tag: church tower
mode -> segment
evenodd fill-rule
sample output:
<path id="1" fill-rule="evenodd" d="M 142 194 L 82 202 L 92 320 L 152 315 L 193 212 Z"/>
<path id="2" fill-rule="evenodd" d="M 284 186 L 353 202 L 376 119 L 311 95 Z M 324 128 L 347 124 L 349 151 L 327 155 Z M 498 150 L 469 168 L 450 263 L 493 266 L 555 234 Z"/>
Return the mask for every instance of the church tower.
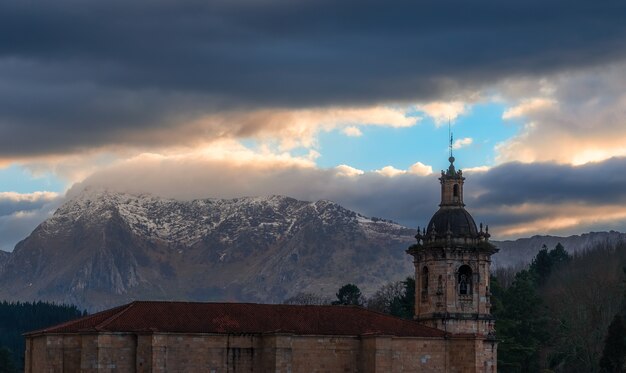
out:
<path id="1" fill-rule="evenodd" d="M 499 250 L 489 242 L 488 226 L 477 228 L 473 218 L 466 210 L 463 198 L 464 178 L 461 170 L 456 170 L 454 164 L 455 158 L 450 154 L 448 170 L 443 170 L 439 179 L 441 184 L 441 203 L 425 229 L 418 228 L 417 242 L 406 251 L 414 257 L 416 286 L 415 309 L 415 319 L 425 325 L 441 329 L 452 334 L 465 335 L 473 335 L 477 340 L 490 344 L 495 356 L 495 342 L 494 319 L 491 312 L 489 279 L 491 256 Z"/>

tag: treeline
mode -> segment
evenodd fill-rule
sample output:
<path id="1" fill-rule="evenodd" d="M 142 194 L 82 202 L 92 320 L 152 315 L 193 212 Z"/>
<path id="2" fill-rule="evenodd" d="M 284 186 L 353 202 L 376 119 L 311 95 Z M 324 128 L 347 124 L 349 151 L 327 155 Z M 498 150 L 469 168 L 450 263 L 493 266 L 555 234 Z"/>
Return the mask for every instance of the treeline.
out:
<path id="1" fill-rule="evenodd" d="M 570 257 L 561 244 L 550 250 L 544 246 L 534 259 L 528 269 L 514 272 L 499 271 L 491 280 L 493 313 L 496 317 L 496 332 L 500 342 L 498 348 L 498 372 L 625 372 L 624 360 L 626 352 L 625 345 L 626 331 L 621 321 L 626 310 L 624 302 L 626 255 L 626 244 L 622 243 L 615 246 L 601 245 Z"/>
<path id="2" fill-rule="evenodd" d="M 498 371 L 504 373 L 575 373 L 626 372 L 626 242 L 615 245 L 599 245 L 571 256 L 560 243 L 551 249 L 543 246 L 528 268 L 498 269 L 491 279 L 491 293 L 492 313 L 496 318 L 496 329 L 498 341 Z M 405 280 L 386 284 L 369 298 L 364 297 L 356 284 L 346 284 L 337 291 L 334 299 L 311 293 L 300 293 L 286 300 L 286 304 L 351 304 L 409 319 L 414 315 L 415 280 L 410 277 Z"/>
<path id="3" fill-rule="evenodd" d="M 313 293 L 303 292 L 297 294 L 285 300 L 284 304 L 309 305 L 356 305 L 365 307 L 372 310 L 393 315 L 401 318 L 412 319 L 414 314 L 415 294 L 415 279 L 408 277 L 403 281 L 390 282 L 384 285 L 375 293 L 371 297 L 367 298 L 362 294 L 358 286 L 351 284 L 347 284 L 338 289 L 334 299 Z"/>
<path id="4" fill-rule="evenodd" d="M 0 373 L 21 371 L 23 367 L 25 344 L 25 340 L 22 334 L 31 331 L 43 328 L 60 323 L 86 315 L 85 311 L 81 312 L 76 306 L 70 305 L 59 305 L 51 303 L 41 302 L 5 302 L 0 302 Z"/>

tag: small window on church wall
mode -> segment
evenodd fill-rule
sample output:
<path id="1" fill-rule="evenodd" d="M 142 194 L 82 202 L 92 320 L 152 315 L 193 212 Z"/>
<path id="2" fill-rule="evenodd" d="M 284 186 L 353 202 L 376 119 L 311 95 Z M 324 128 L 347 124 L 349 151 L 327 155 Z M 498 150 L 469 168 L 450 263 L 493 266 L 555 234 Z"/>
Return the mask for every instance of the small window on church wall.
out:
<path id="1" fill-rule="evenodd" d="M 421 292 L 422 300 L 425 300 L 428 294 L 429 280 L 429 271 L 427 267 L 425 266 L 422 271 Z"/>
<path id="2" fill-rule="evenodd" d="M 472 287 L 472 270 L 468 265 L 464 265 L 459 268 L 458 275 L 458 289 L 460 295 L 471 295 L 473 290 Z"/>
<path id="3" fill-rule="evenodd" d="M 453 187 L 453 196 L 455 200 L 458 200 L 459 198 L 459 186 L 458 184 L 454 184 Z"/>

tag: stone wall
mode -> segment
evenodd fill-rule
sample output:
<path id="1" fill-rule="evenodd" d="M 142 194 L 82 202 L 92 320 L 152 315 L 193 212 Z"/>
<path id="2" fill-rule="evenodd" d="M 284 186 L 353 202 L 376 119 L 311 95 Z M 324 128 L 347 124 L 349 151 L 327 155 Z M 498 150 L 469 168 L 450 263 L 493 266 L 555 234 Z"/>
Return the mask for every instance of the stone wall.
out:
<path id="1" fill-rule="evenodd" d="M 495 349 L 484 349 L 482 340 L 471 338 L 455 338 L 451 339 L 383 336 L 377 335 L 360 337 L 352 336 L 301 336 L 289 334 L 220 335 L 214 334 L 164 334 L 100 333 L 96 334 L 41 335 L 27 338 L 26 373 L 49 372 L 153 372 L 157 373 L 196 372 L 225 373 L 244 372 L 280 373 L 297 372 L 352 372 L 365 373 L 388 372 L 395 373 L 421 371 L 426 372 L 484 372 L 486 367 L 480 359 L 495 358 Z"/>

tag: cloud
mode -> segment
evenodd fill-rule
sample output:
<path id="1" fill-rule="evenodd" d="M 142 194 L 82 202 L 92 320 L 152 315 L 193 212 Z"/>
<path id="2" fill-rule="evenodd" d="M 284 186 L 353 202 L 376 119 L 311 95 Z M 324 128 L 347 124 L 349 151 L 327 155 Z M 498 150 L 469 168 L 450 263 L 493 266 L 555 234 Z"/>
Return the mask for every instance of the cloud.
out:
<path id="1" fill-rule="evenodd" d="M 116 162 L 99 170 L 67 192 L 69 199 L 89 184 L 133 193 L 147 193 L 184 200 L 200 198 L 232 198 L 246 196 L 281 194 L 304 200 L 330 199 L 366 215 L 392 219 L 411 227 L 425 226 L 438 207 L 440 188 L 437 178 L 430 167 L 417 162 L 406 171 L 391 166 L 368 172 L 346 165 L 324 170 L 316 167 L 308 154 L 298 157 L 265 149 L 251 150 L 235 142 L 226 142 L 191 152 L 165 154 L 149 153 Z M 550 163 L 508 163 L 474 172 L 466 169 L 465 203 L 477 222 L 489 223 L 494 239 L 513 238 L 535 234 L 575 234 L 590 230 L 619 229 L 626 221 L 626 174 L 614 171 L 626 169 L 626 158 L 614 158 L 605 161 L 578 166 Z M 49 215 L 63 199 L 52 193 L 16 194 L 0 194 L 0 248 L 9 249 Z"/>
<path id="2" fill-rule="evenodd" d="M 520 119 L 524 125 L 517 135 L 497 146 L 497 162 L 502 163 L 513 161 L 532 162 L 553 162 L 578 165 L 593 162 L 603 161 L 612 157 L 626 155 L 626 94 L 623 89 L 626 84 L 626 64 L 615 64 L 611 66 L 582 71 L 565 73 L 535 81 L 527 81 L 508 91 L 506 85 L 501 87 L 505 97 L 513 105 L 503 115 L 503 119 Z M 535 93 L 542 91 L 543 96 L 534 98 Z"/>
<path id="3" fill-rule="evenodd" d="M 408 226 L 425 226 L 438 207 L 440 187 L 437 178 L 430 167 L 418 162 L 406 170 L 388 166 L 379 170 L 367 172 L 345 165 L 330 169 L 319 169 L 307 159 L 281 154 L 263 154 L 230 144 L 236 151 L 229 156 L 213 156 L 209 153 L 194 153 L 174 155 L 146 155 L 121 162 L 99 171 L 71 190 L 70 196 L 86 185 L 97 185 L 130 192 L 148 192 L 171 198 L 183 199 L 206 198 L 231 198 L 243 196 L 282 194 L 305 200 L 329 199 L 366 215 L 392 219 Z M 611 227 L 626 219 L 626 174 L 614 171 L 626 169 L 626 158 L 614 158 L 606 161 L 578 166 L 550 163 L 508 163 L 493 167 L 466 172 L 465 203 L 477 221 L 488 223 L 495 238 L 512 238 L 534 234 L 575 234 L 603 226 Z"/>
<path id="4" fill-rule="evenodd" d="M 151 193 L 169 198 L 187 200 L 199 198 L 231 198 L 235 197 L 280 194 L 306 200 L 328 199 L 336 201 L 347 207 L 371 216 L 391 217 L 409 222 L 417 216 L 420 209 L 433 210 L 432 198 L 423 198 L 431 195 L 434 199 L 438 190 L 438 184 L 436 178 L 400 170 L 393 177 L 376 172 L 366 172 L 347 165 L 342 165 L 329 169 L 321 169 L 314 166 L 308 159 L 290 156 L 286 154 L 261 153 L 230 143 L 222 147 L 231 147 L 234 151 L 229 155 L 223 156 L 217 151 L 196 152 L 181 154 L 146 154 L 118 162 L 102 169 L 90 176 L 83 182 L 75 184 L 68 193 L 69 199 L 88 185 L 97 186 L 132 193 Z M 410 197 L 403 201 L 399 196 Z"/>
<path id="5" fill-rule="evenodd" d="M 524 100 L 515 106 L 508 109 L 503 113 L 502 118 L 506 120 L 514 118 L 522 117 L 545 110 L 552 109 L 556 105 L 556 101 L 552 99 L 542 98 L 533 98 Z"/>
<path id="6" fill-rule="evenodd" d="M 390 6 L 374 1 L 347 1 L 339 3 L 327 1 L 197 1 L 171 2 L 146 0 L 128 1 L 64 0 L 36 4 L 12 0 L 0 2 L 0 144 L 0 159 L 71 153 L 99 147 L 119 146 L 186 145 L 200 137 L 203 141 L 230 136 L 253 136 L 289 132 L 288 123 L 265 121 L 266 127 L 218 120 L 227 113 L 338 107 L 369 107 L 381 105 L 456 101 L 502 80 L 523 77 L 538 77 L 622 61 L 626 52 L 626 26 L 622 18 L 626 4 L 616 0 L 593 7 L 582 1 L 457 2 L 452 6 L 438 2 L 399 1 Z M 459 114 L 459 106 L 424 106 L 438 123 Z M 307 142 L 309 126 L 295 128 L 296 142 Z"/>
<path id="7" fill-rule="evenodd" d="M 31 193 L 0 192 L 0 249 L 7 251 L 11 251 L 16 243 L 27 236 L 37 225 L 50 216 L 63 200 L 57 193 L 42 191 Z"/>
<path id="8" fill-rule="evenodd" d="M 469 107 L 468 103 L 457 101 L 451 102 L 433 102 L 416 106 L 416 109 L 425 113 L 432 118 L 437 126 L 440 126 L 454 120 L 459 116 L 464 114 L 468 111 Z"/>
<path id="9" fill-rule="evenodd" d="M 412 165 L 406 170 L 398 169 L 392 166 L 386 166 L 374 171 L 376 173 L 383 176 L 388 177 L 393 177 L 406 174 L 413 174 L 423 176 L 427 176 L 432 174 L 432 167 L 421 162 L 417 162 Z"/>
<path id="10" fill-rule="evenodd" d="M 473 139 L 471 138 L 461 138 L 463 139 L 458 139 L 454 141 L 453 146 L 454 149 L 459 149 L 466 146 L 470 145 L 473 143 Z"/>
<path id="11" fill-rule="evenodd" d="M 510 163 L 495 167 L 486 172 L 472 176 L 484 191 L 476 199 L 477 204 L 483 206 L 518 205 L 529 203 L 551 204 L 562 203 L 578 204 L 582 203 L 602 205 L 615 204 L 622 204 L 626 202 L 626 174 L 616 171 L 626 167 L 626 158 L 613 158 L 603 162 L 586 164 L 578 166 L 550 163 L 535 163 L 531 164 L 517 163 Z"/>
<path id="12" fill-rule="evenodd" d="M 427 176 L 433 173 L 432 166 L 426 165 L 421 162 L 417 162 L 415 163 L 409 167 L 408 171 L 409 173 L 423 176 Z"/>
<path id="13" fill-rule="evenodd" d="M 349 126 L 351 127 L 346 127 L 343 131 L 343 133 L 350 137 L 359 137 L 363 135 L 362 131 L 357 127 L 355 126 Z"/>
<path id="14" fill-rule="evenodd" d="M 488 166 L 482 165 L 484 166 L 479 166 L 467 168 L 464 168 L 463 171 L 465 173 L 470 173 L 485 172 L 490 170 L 491 168 L 492 167 Z"/>
<path id="15" fill-rule="evenodd" d="M 408 173 L 406 172 L 408 171 L 398 169 L 392 166 L 386 166 L 374 172 L 387 177 L 392 177 L 404 174 Z"/>
<path id="16" fill-rule="evenodd" d="M 40 191 L 38 192 L 30 193 L 0 192 L 0 216 L 9 215 L 20 212 L 26 212 L 40 209 L 45 205 L 60 197 L 57 193 L 44 191 Z"/>
<path id="17" fill-rule="evenodd" d="M 157 126 L 149 129 L 133 128 L 126 130 L 123 139 L 116 139 L 106 146 L 99 146 L 105 144 L 115 130 L 102 138 L 103 143 L 87 149 L 69 147 L 61 154 L 49 156 L 35 154 L 9 157 L 10 160 L 23 158 L 30 163 L 39 159 L 44 163 L 47 159 L 64 161 L 55 163 L 80 162 L 85 159 L 83 152 L 90 153 L 93 158 L 122 152 L 130 155 L 134 151 L 166 148 L 193 147 L 214 141 L 239 138 L 253 138 L 266 142 L 278 142 L 282 150 L 289 150 L 300 146 L 313 148 L 316 144 L 316 137 L 319 132 L 343 128 L 345 133 L 354 136 L 362 132 L 357 126 L 379 126 L 397 128 L 414 126 L 420 119 L 409 115 L 407 109 L 403 109 L 381 106 L 369 107 L 333 107 L 302 109 L 264 109 L 245 111 L 225 111 L 205 115 L 177 124 L 177 128 Z M 0 132 L 2 127 L 0 118 Z"/>
<path id="18" fill-rule="evenodd" d="M 356 176 L 364 174 L 364 171 L 344 164 L 335 167 L 335 171 L 336 170 L 338 175 L 346 176 L 350 177 L 352 176 Z"/>

